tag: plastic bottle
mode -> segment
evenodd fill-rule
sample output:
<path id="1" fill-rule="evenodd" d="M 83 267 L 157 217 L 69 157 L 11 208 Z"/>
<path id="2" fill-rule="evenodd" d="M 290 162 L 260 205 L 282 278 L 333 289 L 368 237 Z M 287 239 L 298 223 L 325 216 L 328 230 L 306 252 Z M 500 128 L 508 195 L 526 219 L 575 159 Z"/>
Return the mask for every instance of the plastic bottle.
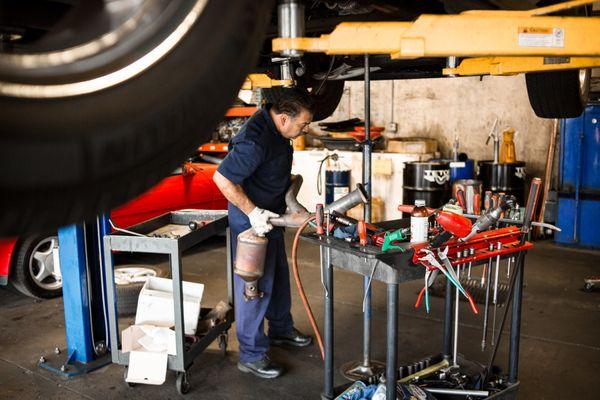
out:
<path id="1" fill-rule="evenodd" d="M 410 220 L 411 236 L 410 243 L 420 243 L 428 241 L 428 230 L 429 226 L 427 209 L 425 206 L 425 200 L 415 200 L 415 206 L 411 214 Z"/>
<path id="2" fill-rule="evenodd" d="M 511 128 L 503 131 L 503 142 L 502 146 L 500 150 L 500 163 L 516 163 L 516 154 L 514 140 L 515 131 Z"/>

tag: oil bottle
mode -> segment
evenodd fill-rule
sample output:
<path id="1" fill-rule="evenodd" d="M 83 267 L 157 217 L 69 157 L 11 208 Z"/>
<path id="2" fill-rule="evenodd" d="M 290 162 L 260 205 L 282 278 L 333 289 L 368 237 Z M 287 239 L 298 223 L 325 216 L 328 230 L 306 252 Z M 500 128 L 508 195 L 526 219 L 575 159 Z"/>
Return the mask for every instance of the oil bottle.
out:
<path id="1" fill-rule="evenodd" d="M 428 241 L 428 230 L 429 226 L 428 217 L 428 213 L 425 202 L 424 200 L 415 200 L 415 206 L 412 212 L 411 211 L 410 224 L 411 237 L 410 242 L 413 243 L 420 243 Z"/>

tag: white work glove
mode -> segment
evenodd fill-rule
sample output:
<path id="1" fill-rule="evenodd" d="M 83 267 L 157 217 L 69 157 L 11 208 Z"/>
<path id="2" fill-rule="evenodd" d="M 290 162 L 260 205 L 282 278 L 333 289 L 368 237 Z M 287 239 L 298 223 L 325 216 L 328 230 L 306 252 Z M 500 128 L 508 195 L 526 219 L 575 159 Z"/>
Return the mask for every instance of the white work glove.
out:
<path id="1" fill-rule="evenodd" d="M 259 236 L 263 236 L 272 230 L 273 226 L 269 223 L 269 219 L 279 217 L 279 215 L 275 213 L 263 209 L 256 206 L 248 215 L 249 220 L 252 227 L 255 233 Z"/>

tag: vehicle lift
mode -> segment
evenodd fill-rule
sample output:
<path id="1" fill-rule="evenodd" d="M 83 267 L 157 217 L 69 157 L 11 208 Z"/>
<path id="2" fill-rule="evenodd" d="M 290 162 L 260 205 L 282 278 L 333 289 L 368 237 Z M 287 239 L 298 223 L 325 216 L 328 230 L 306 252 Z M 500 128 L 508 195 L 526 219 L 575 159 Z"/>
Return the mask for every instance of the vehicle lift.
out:
<path id="1" fill-rule="evenodd" d="M 65 377 L 72 377 L 93 371 L 111 363 L 111 357 L 107 351 L 110 347 L 108 331 L 106 303 L 106 288 L 103 264 L 103 236 L 111 231 L 107 215 L 99 215 L 94 222 L 81 223 L 59 228 L 58 232 L 59 244 L 59 256 L 63 285 L 62 289 L 64 308 L 67 351 L 65 355 L 58 346 L 54 349 L 54 353 L 40 357 L 39 366 Z"/>
<path id="2" fill-rule="evenodd" d="M 370 78 L 369 54 L 387 54 L 393 59 L 412 59 L 426 57 L 447 58 L 447 68 L 443 69 L 443 75 L 450 77 L 462 76 L 511 75 L 527 72 L 570 70 L 600 66 L 600 18 L 548 16 L 555 13 L 592 4 L 595 0 L 573 0 L 550 6 L 524 11 L 500 11 L 474 10 L 455 15 L 422 15 L 412 22 L 353 22 L 341 23 L 330 33 L 315 38 L 302 36 L 303 32 L 288 30 L 282 36 L 272 40 L 272 49 L 286 57 L 281 66 L 283 81 L 265 77 L 246 80 L 247 88 L 289 86 L 290 60 L 307 52 L 319 52 L 331 55 L 364 55 L 365 107 L 365 141 L 363 147 L 363 183 L 370 195 L 371 189 Z M 342 373 L 347 377 L 356 379 L 373 377 L 385 369 L 388 380 L 395 379 L 397 339 L 389 336 L 397 331 L 397 284 L 388 285 L 388 366 L 370 359 L 371 306 L 370 279 L 365 274 L 363 309 L 363 361 L 349 362 L 342 367 Z M 330 258 L 326 257 L 325 283 L 325 322 L 324 333 L 327 350 L 325 356 L 325 383 L 322 399 L 332 399 L 334 395 L 333 378 L 333 276 Z M 516 338 L 511 336 L 511 344 L 510 379 L 517 383 L 522 267 L 513 304 L 513 315 L 517 316 Z M 395 385 L 387 384 L 387 399 L 396 399 Z M 371 222 L 370 201 L 364 207 L 364 221 Z M 449 323 L 445 329 L 444 351 L 448 353 Z"/>

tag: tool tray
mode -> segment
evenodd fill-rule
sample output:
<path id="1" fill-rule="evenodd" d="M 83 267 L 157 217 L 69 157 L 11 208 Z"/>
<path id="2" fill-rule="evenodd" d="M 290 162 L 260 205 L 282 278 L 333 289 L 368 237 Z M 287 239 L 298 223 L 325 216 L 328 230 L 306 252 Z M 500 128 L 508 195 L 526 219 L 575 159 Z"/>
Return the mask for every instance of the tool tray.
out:
<path id="1" fill-rule="evenodd" d="M 228 225 L 227 210 L 207 210 L 187 209 L 164 214 L 149 220 L 130 227 L 126 230 L 116 231 L 110 235 L 113 250 L 156 253 L 158 251 L 148 251 L 148 240 L 160 247 L 160 243 L 166 243 L 166 241 L 177 241 L 182 252 L 214 235 L 224 232 Z M 191 230 L 188 225 L 192 220 L 198 224 L 198 229 Z"/>

